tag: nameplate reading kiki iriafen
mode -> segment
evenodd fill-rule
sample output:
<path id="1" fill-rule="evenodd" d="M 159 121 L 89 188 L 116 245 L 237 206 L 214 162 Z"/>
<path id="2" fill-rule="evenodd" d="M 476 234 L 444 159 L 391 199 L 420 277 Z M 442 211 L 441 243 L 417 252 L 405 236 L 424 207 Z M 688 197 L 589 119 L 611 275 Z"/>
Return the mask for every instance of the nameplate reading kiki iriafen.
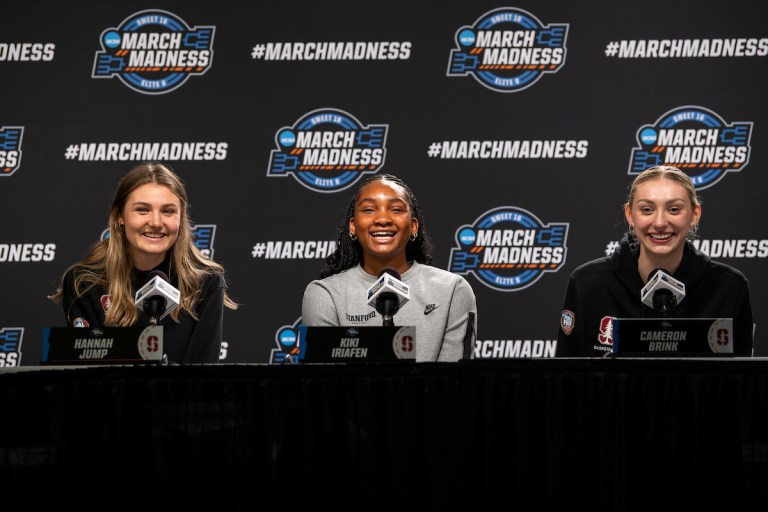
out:
<path id="1" fill-rule="evenodd" d="M 366 358 L 368 354 L 368 348 L 359 347 L 359 338 L 341 338 L 340 342 L 340 346 L 332 349 L 331 354 L 331 358 Z"/>

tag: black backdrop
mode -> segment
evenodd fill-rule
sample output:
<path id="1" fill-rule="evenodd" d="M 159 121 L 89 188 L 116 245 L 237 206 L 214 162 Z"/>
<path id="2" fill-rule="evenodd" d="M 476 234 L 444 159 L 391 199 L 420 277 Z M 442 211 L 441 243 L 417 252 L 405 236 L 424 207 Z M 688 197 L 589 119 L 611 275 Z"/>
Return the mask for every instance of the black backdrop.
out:
<path id="1" fill-rule="evenodd" d="M 0 273 L 3 300 L 0 322 L 5 365 L 37 365 L 43 326 L 64 325 L 62 309 L 45 298 L 56 289 L 61 273 L 104 233 L 110 199 L 119 177 L 140 159 L 128 154 L 83 156 L 85 144 L 136 144 L 208 143 L 218 151 L 212 158 L 169 155 L 164 158 L 186 181 L 202 246 L 228 269 L 233 297 L 243 306 L 225 314 L 224 362 L 270 362 L 300 318 L 301 295 L 307 282 L 319 275 L 323 252 L 311 250 L 335 239 L 335 231 L 359 176 L 340 190 L 316 190 L 272 166 L 280 133 L 316 111 L 340 113 L 359 123 L 361 130 L 385 127 L 383 160 L 373 171 L 401 175 L 419 196 L 435 246 L 435 265 L 455 270 L 451 249 L 459 249 L 459 233 L 497 209 L 530 214 L 538 232 L 559 225 L 563 260 L 537 273 L 525 286 L 495 287 L 479 271 L 465 274 L 477 295 L 480 346 L 518 349 L 518 357 L 546 356 L 553 347 L 568 273 L 580 263 L 601 256 L 623 233 L 622 205 L 631 179 L 630 164 L 643 126 L 658 126 L 677 112 L 707 113 L 729 128 L 740 127 L 741 145 L 753 149 L 739 168 L 701 189 L 703 212 L 700 237 L 712 255 L 742 270 L 750 280 L 756 328 L 756 355 L 768 355 L 759 324 L 768 304 L 764 266 L 768 251 L 768 229 L 760 215 L 766 182 L 765 132 L 767 80 L 765 3 L 754 0 L 620 3 L 604 1 L 558 2 L 276 2 L 239 5 L 235 2 L 24 2 L 5 7 L 0 27 L 0 150 L 6 165 L 0 179 Z M 103 34 L 144 11 L 161 11 L 197 32 L 184 43 L 206 47 L 201 31 L 209 30 L 210 65 L 162 94 L 142 92 L 117 76 L 94 77 Z M 488 86 L 479 72 L 449 72 L 460 29 L 473 27 L 496 9 L 538 21 L 537 34 L 562 37 L 563 61 L 557 69 L 546 68 L 524 87 L 503 91 Z M 582 154 L 555 157 L 429 156 L 436 143 L 465 141 L 571 141 L 583 148 Z M 393 42 L 400 58 L 328 59 L 254 59 L 255 47 L 319 42 L 347 44 Z M 664 40 L 699 46 L 694 55 L 643 56 L 641 46 Z M 724 57 L 716 41 L 745 39 L 747 55 L 728 49 Z M 635 41 L 633 56 L 609 55 L 616 42 Z M 719 252 L 719 248 L 744 241 L 747 252 Z M 495 76 L 521 77 L 524 71 L 500 70 Z M 495 270 L 501 276 L 520 277 L 522 270 Z M 253 256 L 260 244 L 274 252 Z M 315 174 L 336 176 L 340 173 L 320 169 Z"/>

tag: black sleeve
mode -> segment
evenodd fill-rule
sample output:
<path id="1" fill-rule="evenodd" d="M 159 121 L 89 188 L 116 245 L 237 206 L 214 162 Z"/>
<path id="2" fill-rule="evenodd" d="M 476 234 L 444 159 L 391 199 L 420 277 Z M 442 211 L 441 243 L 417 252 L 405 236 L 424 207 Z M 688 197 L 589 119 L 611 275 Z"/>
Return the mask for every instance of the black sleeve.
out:
<path id="1" fill-rule="evenodd" d="M 572 274 L 569 278 L 561 313 L 556 350 L 556 357 L 594 357 L 593 341 L 590 336 L 590 327 L 587 316 L 589 304 L 584 298 L 589 296 L 589 290 L 585 290 L 584 279 L 578 280 Z"/>
<path id="2" fill-rule="evenodd" d="M 573 315 L 576 308 L 575 301 L 576 290 L 573 275 L 569 278 L 561 313 L 556 350 L 556 357 L 571 357 L 583 355 L 579 352 L 581 343 L 577 340 L 580 329 L 576 329 Z"/>
<path id="3" fill-rule="evenodd" d="M 90 290 L 82 296 L 78 298 L 74 287 L 75 275 L 75 270 L 70 270 L 65 276 L 63 280 L 62 291 L 62 304 L 67 326 L 88 327 L 104 327 L 105 313 L 104 307 L 102 301 L 103 290 L 98 287 Z M 103 300 L 107 300 L 105 294 Z"/>
<path id="4" fill-rule="evenodd" d="M 734 319 L 734 329 L 736 338 L 734 342 L 734 355 L 741 357 L 751 357 L 753 353 L 753 318 L 750 295 L 748 284 L 745 283 L 744 290 L 741 299 L 737 303 L 741 304 Z"/>
<path id="5" fill-rule="evenodd" d="M 198 320 L 193 330 L 182 360 L 182 364 L 203 363 L 215 363 L 219 360 L 223 330 L 223 314 L 225 283 L 223 277 L 218 274 L 211 274 L 205 280 L 197 306 Z"/>

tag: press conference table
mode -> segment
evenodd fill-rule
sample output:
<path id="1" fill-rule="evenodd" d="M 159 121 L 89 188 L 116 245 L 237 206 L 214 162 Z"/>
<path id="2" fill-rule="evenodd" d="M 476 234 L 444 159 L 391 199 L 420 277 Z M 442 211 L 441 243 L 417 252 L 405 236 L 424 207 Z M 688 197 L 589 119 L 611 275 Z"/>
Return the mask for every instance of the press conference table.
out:
<path id="1" fill-rule="evenodd" d="M 728 507 L 729 511 L 768 502 L 768 360 L 762 359 L 598 359 L 479 360 L 450 363 L 275 366 L 255 365 L 33 367 L 0 370 L 0 487 L 32 505 L 46 502 L 75 504 L 81 509 L 184 507 L 216 506 L 223 510 L 283 509 L 389 510 L 515 509 L 559 510 L 587 506 L 594 510 L 645 510 L 651 507 Z"/>

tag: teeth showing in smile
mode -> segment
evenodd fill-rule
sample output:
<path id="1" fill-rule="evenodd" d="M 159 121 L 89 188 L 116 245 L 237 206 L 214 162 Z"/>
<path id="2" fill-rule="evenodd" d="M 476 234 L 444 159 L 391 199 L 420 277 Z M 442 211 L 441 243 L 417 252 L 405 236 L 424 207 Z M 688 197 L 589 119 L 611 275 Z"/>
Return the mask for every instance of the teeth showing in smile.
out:
<path id="1" fill-rule="evenodd" d="M 390 232 L 374 232 L 370 235 L 377 238 L 382 237 L 390 237 L 394 236 L 394 233 Z"/>
<path id="2" fill-rule="evenodd" d="M 151 238 L 162 238 L 164 235 L 161 233 L 144 233 L 144 236 Z"/>
<path id="3" fill-rule="evenodd" d="M 663 234 L 649 234 L 650 237 L 656 240 L 664 240 L 669 238 L 673 235 L 670 233 L 667 233 Z"/>

